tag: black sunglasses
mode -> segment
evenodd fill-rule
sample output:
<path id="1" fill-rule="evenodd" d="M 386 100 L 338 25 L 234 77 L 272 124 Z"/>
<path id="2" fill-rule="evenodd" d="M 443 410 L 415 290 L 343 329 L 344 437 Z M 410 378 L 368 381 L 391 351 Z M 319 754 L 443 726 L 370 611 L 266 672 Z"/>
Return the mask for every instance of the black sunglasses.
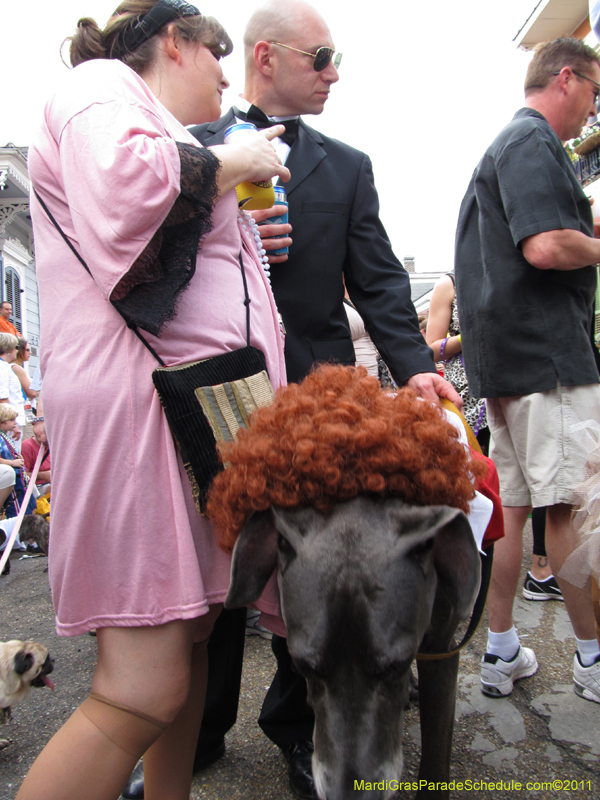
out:
<path id="1" fill-rule="evenodd" d="M 333 63 L 335 68 L 338 69 L 340 65 L 342 57 L 342 53 L 335 54 L 335 52 L 332 48 L 326 47 L 319 47 L 316 53 L 312 53 L 305 51 L 277 42 L 269 42 L 272 44 L 312 57 L 314 60 L 313 65 L 315 71 L 319 72 L 325 69 L 331 62 L 333 57 Z"/>

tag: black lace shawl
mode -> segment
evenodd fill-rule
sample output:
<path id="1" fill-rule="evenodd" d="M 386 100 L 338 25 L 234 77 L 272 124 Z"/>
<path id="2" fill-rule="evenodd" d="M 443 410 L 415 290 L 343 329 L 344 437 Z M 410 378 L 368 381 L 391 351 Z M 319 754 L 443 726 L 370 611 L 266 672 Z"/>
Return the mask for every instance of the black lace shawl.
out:
<path id="1" fill-rule="evenodd" d="M 166 324 L 175 317 L 177 299 L 187 287 L 195 272 L 197 251 L 201 240 L 212 229 L 211 216 L 218 193 L 216 180 L 221 163 L 210 150 L 177 142 L 181 165 L 180 175 L 181 191 L 164 222 L 154 235 L 151 241 L 113 290 L 110 300 L 129 325 L 138 327 L 158 337 Z M 135 207 L 135 197 L 131 200 Z"/>

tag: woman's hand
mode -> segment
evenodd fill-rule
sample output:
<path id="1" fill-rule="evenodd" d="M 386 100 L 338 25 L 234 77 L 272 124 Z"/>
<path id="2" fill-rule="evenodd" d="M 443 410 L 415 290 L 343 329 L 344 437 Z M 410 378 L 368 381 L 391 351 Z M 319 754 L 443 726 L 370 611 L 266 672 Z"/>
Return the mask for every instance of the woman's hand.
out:
<path id="1" fill-rule="evenodd" d="M 277 175 L 286 183 L 290 178 L 290 172 L 281 162 L 271 141 L 286 130 L 283 125 L 277 125 L 259 132 L 251 132 L 245 137 L 243 142 L 238 142 L 234 144 L 218 145 L 210 148 L 220 161 L 222 166 L 217 179 L 220 195 L 225 194 L 238 184 L 244 181 L 266 181 Z"/>
<path id="2" fill-rule="evenodd" d="M 285 182 L 289 181 L 291 175 L 289 170 L 282 163 L 271 141 L 285 132 L 285 126 L 276 125 L 270 128 L 259 131 L 256 136 L 248 136 L 241 146 L 247 146 L 250 151 L 249 155 L 252 159 L 252 175 L 245 179 L 255 181 L 267 180 L 277 175 Z"/>
<path id="3" fill-rule="evenodd" d="M 15 459 L 11 462 L 11 466 L 16 469 L 17 468 L 23 468 L 24 466 L 24 460 L 21 456 L 20 458 Z"/>

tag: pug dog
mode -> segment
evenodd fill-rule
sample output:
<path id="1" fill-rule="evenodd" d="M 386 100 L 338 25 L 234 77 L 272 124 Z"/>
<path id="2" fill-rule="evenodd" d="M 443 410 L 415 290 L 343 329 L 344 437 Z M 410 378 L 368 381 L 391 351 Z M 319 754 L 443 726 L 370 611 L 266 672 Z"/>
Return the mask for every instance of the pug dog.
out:
<path id="1" fill-rule="evenodd" d="M 7 642 L 0 642 L 0 723 L 11 719 L 11 707 L 20 702 L 28 695 L 32 686 L 37 687 L 47 686 L 54 691 L 54 683 L 47 677 L 54 670 L 54 663 L 44 645 L 31 641 L 12 640 Z M 10 741 L 0 739 L 0 749 L 7 746 Z"/>

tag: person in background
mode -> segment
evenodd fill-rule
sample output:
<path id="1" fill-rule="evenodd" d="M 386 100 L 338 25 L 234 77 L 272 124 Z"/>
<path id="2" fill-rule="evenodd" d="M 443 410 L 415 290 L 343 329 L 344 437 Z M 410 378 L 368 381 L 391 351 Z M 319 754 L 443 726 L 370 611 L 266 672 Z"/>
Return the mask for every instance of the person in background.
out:
<path id="1" fill-rule="evenodd" d="M 440 278 L 436 283 L 432 294 L 426 332 L 426 341 L 433 351 L 435 361 L 444 363 L 444 376 L 452 385 L 459 394 L 464 404 L 463 414 L 477 439 L 484 455 L 488 455 L 490 435 L 486 417 L 485 400 L 470 396 L 468 381 L 462 354 L 461 333 L 457 307 L 454 275 L 449 273 Z"/>
<path id="2" fill-rule="evenodd" d="M 17 356 L 18 338 L 9 333 L 0 333 L 0 403 L 10 403 L 18 412 L 15 426 L 11 431 L 10 436 L 17 451 L 20 451 L 21 443 L 21 430 L 26 423 L 24 399 L 19 380 L 11 367 Z"/>
<path id="3" fill-rule="evenodd" d="M 18 338 L 22 335 L 20 333 L 9 319 L 12 313 L 12 307 L 11 303 L 7 301 L 3 301 L 0 305 L 0 332 L 8 333 Z"/>
<path id="4" fill-rule="evenodd" d="M 19 337 L 17 347 L 17 355 L 15 360 L 11 365 L 12 370 L 17 376 L 21 385 L 21 389 L 23 396 L 24 410 L 26 422 L 28 429 L 23 435 L 29 436 L 31 432 L 30 424 L 34 416 L 32 408 L 32 402 L 38 397 L 38 391 L 31 388 L 32 381 L 23 365 L 30 360 L 31 350 L 28 341 Z"/>
<path id="5" fill-rule="evenodd" d="M 534 651 L 520 644 L 512 613 L 521 570 L 523 529 L 532 507 L 546 507 L 545 547 L 574 630 L 577 646 L 573 662 L 574 690 L 578 696 L 600 703 L 600 646 L 596 638 L 590 584 L 576 585 L 561 577 L 561 568 L 577 544 L 572 519 L 575 486 L 583 479 L 586 457 L 575 438 L 576 421 L 591 419 L 600 424 L 600 392 L 597 348 L 594 344 L 594 305 L 600 248 L 589 203 L 562 142 L 577 137 L 590 116 L 596 114 L 600 87 L 600 55 L 578 39 L 562 38 L 537 47 L 525 77 L 525 103 L 487 149 L 474 172 L 460 209 L 456 238 L 455 267 L 458 307 L 463 328 L 462 347 L 472 393 L 486 399 L 488 423 L 491 431 L 491 455 L 499 472 L 506 536 L 497 544 L 488 599 L 489 626 L 487 651 L 482 660 L 481 689 L 492 698 L 510 695 L 515 681 L 534 675 L 539 666 Z"/>
<path id="6" fill-rule="evenodd" d="M 7 518 L 15 517 L 19 514 L 28 483 L 28 477 L 24 467 L 24 459 L 16 449 L 11 434 L 17 425 L 18 410 L 9 404 L 0 403 L 0 465 L 10 466 L 15 472 L 15 480 L 11 491 L 3 506 Z M 32 494 L 28 503 L 26 513 L 34 513 L 36 506 L 36 501 Z"/>
<path id="7" fill-rule="evenodd" d="M 344 308 L 347 316 L 355 354 L 356 358 L 356 366 L 364 366 L 369 374 L 379 379 L 378 352 L 366 330 L 361 316 L 347 297 L 344 301 Z"/>
<path id="8" fill-rule="evenodd" d="M 51 491 L 51 462 L 46 433 L 44 417 L 33 418 L 32 424 L 33 430 L 33 437 L 24 440 L 22 444 L 21 451 L 27 473 L 31 475 L 39 453 L 40 446 L 44 445 L 47 449 L 39 469 L 36 481 L 36 485 L 41 497 L 47 494 Z"/>
<path id="9" fill-rule="evenodd" d="M 29 390 L 37 392 L 37 396 L 32 404 L 32 408 L 34 415 L 39 417 L 43 416 L 43 412 L 41 395 L 42 385 L 42 376 L 39 361 L 30 384 Z"/>
<path id="10" fill-rule="evenodd" d="M 15 360 L 11 365 L 13 370 L 19 379 L 22 389 L 24 398 L 31 400 L 37 398 L 39 392 L 31 388 L 32 380 L 24 368 L 24 364 L 28 362 L 31 356 L 31 349 L 27 340 L 19 338 L 17 346 L 17 355 Z"/>

